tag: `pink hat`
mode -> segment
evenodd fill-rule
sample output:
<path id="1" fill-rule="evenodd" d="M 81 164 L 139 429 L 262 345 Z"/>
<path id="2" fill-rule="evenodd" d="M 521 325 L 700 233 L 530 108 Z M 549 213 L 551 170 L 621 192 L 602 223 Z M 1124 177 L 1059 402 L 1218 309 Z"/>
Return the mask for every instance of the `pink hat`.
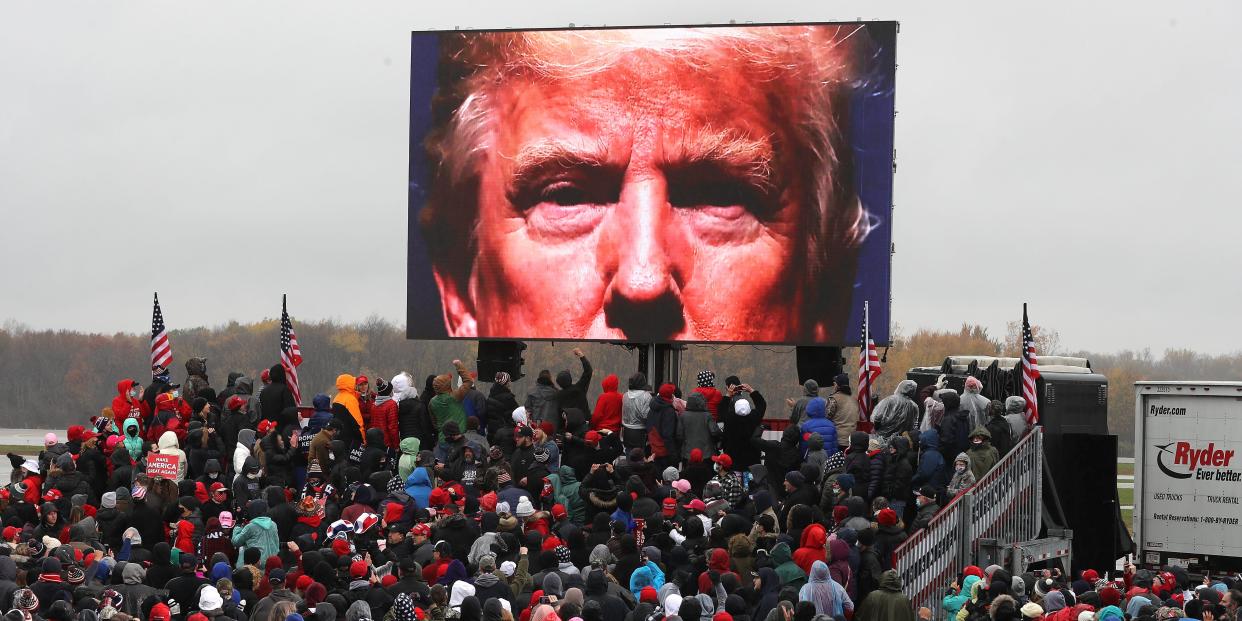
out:
<path id="1" fill-rule="evenodd" d="M 58 441 L 57 435 L 52 432 L 48 432 L 44 437 L 44 441 L 45 447 L 49 447 L 56 444 Z"/>
<path id="2" fill-rule="evenodd" d="M 226 528 L 231 528 L 234 526 L 235 522 L 234 518 L 231 512 L 227 511 L 223 511 L 218 515 L 221 527 Z"/>
<path id="3" fill-rule="evenodd" d="M 679 479 L 672 482 L 671 485 L 672 487 L 682 493 L 687 493 L 691 490 L 691 485 L 688 480 L 683 479 Z"/>

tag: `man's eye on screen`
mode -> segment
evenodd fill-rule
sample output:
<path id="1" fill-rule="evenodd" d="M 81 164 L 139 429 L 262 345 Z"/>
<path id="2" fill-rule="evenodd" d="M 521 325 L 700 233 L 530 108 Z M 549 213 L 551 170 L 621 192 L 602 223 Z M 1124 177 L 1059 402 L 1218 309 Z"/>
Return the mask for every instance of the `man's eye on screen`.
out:
<path id="1" fill-rule="evenodd" d="M 529 226 L 537 233 L 557 237 L 574 237 L 584 235 L 595 229 L 602 218 L 606 207 L 617 201 L 617 193 L 603 184 L 593 184 L 576 181 L 557 180 L 547 183 L 528 192 L 519 193 L 513 205 L 524 213 Z"/>
<path id="2" fill-rule="evenodd" d="M 772 184 L 767 175 L 755 174 L 714 163 L 698 163 L 676 168 L 667 172 L 669 202 L 674 208 L 694 209 L 699 215 L 721 220 L 723 224 L 739 224 L 750 221 L 762 221 L 768 218 L 774 210 Z"/>

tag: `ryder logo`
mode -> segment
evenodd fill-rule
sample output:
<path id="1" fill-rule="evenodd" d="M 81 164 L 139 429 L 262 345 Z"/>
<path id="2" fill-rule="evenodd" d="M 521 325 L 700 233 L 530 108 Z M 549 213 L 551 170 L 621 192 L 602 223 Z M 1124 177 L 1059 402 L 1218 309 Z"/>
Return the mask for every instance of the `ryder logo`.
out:
<path id="1" fill-rule="evenodd" d="M 1160 451 L 1157 455 L 1157 464 L 1161 471 L 1172 478 L 1183 479 L 1191 478 L 1198 468 L 1205 467 L 1223 468 L 1230 466 L 1235 451 L 1216 448 L 1213 442 L 1209 442 L 1205 447 L 1196 448 L 1188 442 L 1180 441 L 1154 446 Z M 1171 456 L 1173 468 L 1165 463 L 1163 458 L 1167 455 Z"/>

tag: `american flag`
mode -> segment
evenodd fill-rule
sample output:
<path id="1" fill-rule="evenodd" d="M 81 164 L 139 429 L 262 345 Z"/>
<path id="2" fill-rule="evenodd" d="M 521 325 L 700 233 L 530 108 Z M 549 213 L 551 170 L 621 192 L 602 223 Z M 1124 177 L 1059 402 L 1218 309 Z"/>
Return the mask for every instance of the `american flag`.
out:
<path id="1" fill-rule="evenodd" d="M 301 350 L 299 345 L 288 314 L 285 299 L 282 295 L 282 312 L 280 336 L 281 364 L 285 371 L 287 385 L 296 403 L 300 405 L 301 401 L 297 373 L 297 368 L 303 361 Z"/>
<path id="2" fill-rule="evenodd" d="M 154 377 L 157 367 L 167 369 L 173 361 L 170 342 L 158 298 L 158 293 L 155 293 L 152 320 L 150 361 Z"/>
<path id="3" fill-rule="evenodd" d="M 860 351 L 859 366 L 856 397 L 860 410 L 860 419 L 868 422 L 872 409 L 871 393 L 874 383 L 882 371 L 876 346 L 870 335 L 869 328 L 869 303 L 865 301 Z"/>
<path id="4" fill-rule="evenodd" d="M 1026 416 L 1028 425 L 1038 424 L 1039 419 L 1036 382 L 1040 376 L 1033 334 L 1028 320 L 1026 304 L 1024 304 L 1023 313 L 1022 336 L 1022 373 L 1021 378 L 1023 396 L 1027 404 Z"/>

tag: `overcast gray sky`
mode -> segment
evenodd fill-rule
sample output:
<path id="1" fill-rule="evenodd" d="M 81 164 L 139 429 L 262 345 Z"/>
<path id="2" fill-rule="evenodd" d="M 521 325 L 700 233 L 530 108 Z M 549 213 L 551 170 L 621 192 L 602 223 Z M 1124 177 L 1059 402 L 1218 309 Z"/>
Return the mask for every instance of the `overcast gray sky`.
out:
<path id="1" fill-rule="evenodd" d="M 356 320 L 376 314 L 401 323 L 405 304 L 409 33 L 413 29 L 804 20 L 899 19 L 893 311 L 905 331 L 980 323 L 1000 335 L 1028 300 L 1034 321 L 1058 329 L 1069 349 L 1184 348 L 1220 353 L 1238 350 L 1242 213 L 1242 56 L 1237 45 L 1242 3 L 1231 0 L 1192 2 L 1031 2 L 1026 10 L 1001 2 L 632 1 L 624 3 L 546 2 L 102 2 L 79 3 L 5 2 L 0 8 L 0 257 L 4 266 L 0 316 L 40 328 L 141 332 L 149 329 L 151 290 L 158 290 L 171 328 L 276 317 L 280 291 L 288 292 L 296 317 Z"/>

